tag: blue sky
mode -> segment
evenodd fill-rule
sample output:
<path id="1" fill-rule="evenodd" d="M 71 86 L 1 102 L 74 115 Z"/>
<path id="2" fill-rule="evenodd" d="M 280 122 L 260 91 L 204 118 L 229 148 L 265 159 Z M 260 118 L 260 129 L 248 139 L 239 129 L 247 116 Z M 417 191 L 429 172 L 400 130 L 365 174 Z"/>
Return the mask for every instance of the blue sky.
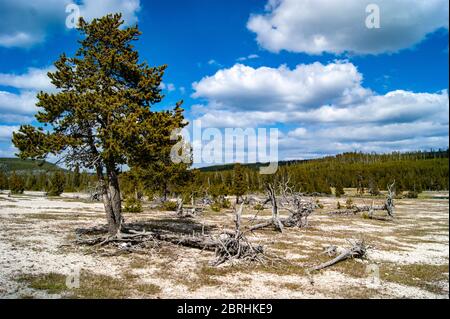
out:
<path id="1" fill-rule="evenodd" d="M 137 23 L 143 33 L 136 45 L 142 59 L 153 65 L 168 64 L 164 82 L 165 99 L 157 108 L 172 107 L 178 99 L 183 99 L 188 120 L 201 119 L 204 127 L 276 127 L 280 129 L 279 154 L 282 159 L 307 158 L 350 151 L 389 152 L 448 147 L 448 2 L 439 0 L 423 1 L 381 0 L 376 2 L 380 9 L 380 28 L 369 29 L 365 25 L 367 0 L 336 1 L 272 0 L 267 1 L 249 0 L 194 0 L 190 1 L 158 0 L 145 1 L 133 0 L 75 1 L 86 19 L 117 11 L 121 11 L 127 24 Z M 78 32 L 65 26 L 67 0 L 0 0 L 0 156 L 12 156 L 15 150 L 10 141 L 11 134 L 20 124 L 33 123 L 35 95 L 38 90 L 52 90 L 45 75 L 61 52 L 72 54 L 77 47 Z"/>

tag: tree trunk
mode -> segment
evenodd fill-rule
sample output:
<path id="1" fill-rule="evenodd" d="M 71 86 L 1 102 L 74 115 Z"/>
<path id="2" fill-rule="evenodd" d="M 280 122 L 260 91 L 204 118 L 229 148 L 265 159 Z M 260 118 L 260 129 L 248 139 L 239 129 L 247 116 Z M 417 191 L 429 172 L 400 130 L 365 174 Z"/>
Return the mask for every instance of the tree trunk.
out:
<path id="1" fill-rule="evenodd" d="M 119 231 L 119 226 L 117 222 L 116 221 L 114 212 L 112 207 L 110 198 L 108 193 L 108 189 L 106 185 L 103 187 L 104 191 L 102 195 L 103 202 L 107 219 L 108 225 L 108 233 L 111 237 L 112 236 L 116 235 Z"/>
<path id="2" fill-rule="evenodd" d="M 281 232 L 283 232 L 284 227 L 283 223 L 279 217 L 278 210 L 278 206 L 275 192 L 274 188 L 272 184 L 267 184 L 266 189 L 266 191 L 269 197 L 263 205 L 270 201 L 272 206 L 272 217 L 270 221 L 255 225 L 250 228 L 250 231 L 252 231 L 270 226 L 272 226 L 277 230 Z"/>
<path id="3" fill-rule="evenodd" d="M 278 208 L 275 191 L 272 185 L 268 184 L 267 188 L 267 192 L 269 196 L 271 202 L 272 208 L 272 220 L 275 227 L 275 228 L 281 232 L 283 232 L 283 225 L 279 218 L 278 212 Z"/>
<path id="4" fill-rule="evenodd" d="M 114 236 L 120 232 L 123 219 L 122 214 L 121 199 L 119 183 L 118 179 L 117 174 L 114 168 L 112 169 L 108 169 L 109 198 L 111 205 L 112 211 L 112 215 L 114 218 L 114 225 L 111 230 L 109 235 L 113 235 L 111 232 L 115 231 Z"/>
<path id="5" fill-rule="evenodd" d="M 103 166 L 100 164 L 96 164 L 96 172 L 99 184 L 100 184 L 101 190 L 102 199 L 104 206 L 105 211 L 108 224 L 108 235 L 113 236 L 119 232 L 120 228 L 119 224 L 116 221 L 116 217 L 114 213 L 109 190 L 107 182 L 104 177 L 103 170 Z"/>
<path id="6" fill-rule="evenodd" d="M 121 212 L 121 204 L 120 189 L 115 165 L 110 162 L 106 165 L 107 180 L 105 179 L 104 170 L 104 164 L 99 161 L 100 156 L 93 139 L 91 130 L 89 132 L 88 138 L 89 140 L 89 145 L 93 154 L 94 154 L 98 157 L 95 164 L 96 173 L 98 181 L 101 187 L 102 197 L 108 224 L 108 235 L 112 237 L 118 235 L 120 232 L 123 220 Z"/>
<path id="7" fill-rule="evenodd" d="M 163 188 L 163 202 L 166 202 L 167 201 L 168 193 L 168 188 L 166 183 L 164 183 Z"/>

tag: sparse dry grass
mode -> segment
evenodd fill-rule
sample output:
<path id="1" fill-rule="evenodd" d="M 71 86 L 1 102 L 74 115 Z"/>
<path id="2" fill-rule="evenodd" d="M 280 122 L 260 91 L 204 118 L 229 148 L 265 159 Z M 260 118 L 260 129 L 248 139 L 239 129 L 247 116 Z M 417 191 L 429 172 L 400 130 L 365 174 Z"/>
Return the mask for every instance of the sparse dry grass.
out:
<path id="1" fill-rule="evenodd" d="M 89 272 L 82 272 L 80 278 L 80 287 L 71 289 L 66 286 L 66 276 L 58 273 L 53 273 L 34 275 L 22 275 L 19 279 L 19 281 L 26 284 L 31 288 L 37 290 L 43 290 L 50 294 L 59 294 L 66 298 L 109 299 L 129 298 L 134 296 L 143 297 L 152 297 L 160 292 L 161 288 L 156 285 L 148 283 L 142 283 L 138 281 L 138 277 L 126 274 L 123 279 L 120 279 L 109 276 L 96 274 Z"/>
<path id="2" fill-rule="evenodd" d="M 414 287 L 418 287 L 437 294 L 442 294 L 446 292 L 437 284 L 441 281 L 448 280 L 449 268 L 449 264 L 443 265 L 411 264 L 407 265 L 398 265 L 391 263 L 384 263 L 380 265 L 380 275 L 381 279 L 387 281 Z"/>
<path id="3" fill-rule="evenodd" d="M 243 296 L 248 297 L 302 297 L 317 293 L 321 296 L 336 298 L 408 297 L 423 296 L 448 296 L 448 257 L 440 264 L 433 259 L 444 244 L 448 246 L 448 201 L 436 200 L 397 200 L 396 220 L 392 222 L 364 219 L 359 216 L 329 216 L 326 211 L 335 209 L 337 199 L 330 197 L 320 199 L 323 209 L 317 209 L 309 219 L 310 227 L 301 229 L 290 228 L 281 234 L 271 229 L 260 230 L 248 236 L 250 240 L 262 244 L 269 254 L 283 257 L 285 261 L 266 265 L 256 264 L 248 265 L 212 267 L 208 263 L 215 255 L 211 252 L 204 252 L 171 244 L 164 244 L 146 254 L 129 254 L 118 256 L 105 256 L 109 248 L 73 246 L 74 228 L 104 223 L 104 216 L 91 207 L 97 207 L 78 199 L 44 199 L 37 210 L 28 209 L 29 197 L 15 198 L 17 206 L 6 201 L 0 202 L 0 209 L 9 207 L 8 215 L 1 216 L 0 237 L 16 251 L 34 252 L 38 255 L 30 255 L 30 261 L 39 265 L 39 253 L 46 250 L 48 240 L 56 250 L 49 255 L 54 260 L 64 260 L 66 254 L 85 256 L 97 261 L 102 267 L 117 266 L 116 276 L 97 274 L 98 268 L 83 269 L 80 289 L 69 290 L 65 285 L 65 276 L 58 273 L 58 269 L 44 269 L 40 275 L 24 275 L 16 279 L 32 289 L 66 298 L 125 298 L 184 297 L 187 291 L 193 297 Z M 145 222 L 149 227 L 162 230 L 179 231 L 187 234 L 200 233 L 203 224 L 217 227 L 205 227 L 205 231 L 216 236 L 223 228 L 230 229 L 234 228 L 232 210 L 224 209 L 220 212 L 205 211 L 202 215 L 194 219 L 178 219 L 173 212 L 153 211 L 125 215 L 127 222 Z M 309 269 L 332 258 L 322 253 L 324 246 L 332 244 L 341 247 L 347 247 L 347 239 L 364 237 L 366 242 L 388 259 L 378 259 L 365 261 L 347 260 L 320 271 L 311 273 Z M 362 284 L 367 276 L 367 264 L 378 264 L 383 284 L 397 284 L 399 291 L 369 288 Z M 246 206 L 242 219 L 244 226 L 250 225 L 256 210 Z M 390 256 L 402 255 L 409 256 L 402 264 L 389 261 Z M 80 209 L 64 207 L 56 201 L 81 204 Z M 413 262 L 419 253 L 428 256 L 430 262 Z M 28 291 L 18 290 L 16 295 L 25 298 L 36 297 Z M 258 219 L 268 219 L 271 213 L 269 209 L 258 213 Z M 351 197 L 356 204 L 368 203 L 366 198 Z M 9 291 L 0 291 L 0 296 L 9 295 Z M 52 225 L 44 234 L 41 228 Z M 309 283 L 310 278 L 314 278 L 315 284 Z M 346 196 L 339 200 L 345 202 Z"/>

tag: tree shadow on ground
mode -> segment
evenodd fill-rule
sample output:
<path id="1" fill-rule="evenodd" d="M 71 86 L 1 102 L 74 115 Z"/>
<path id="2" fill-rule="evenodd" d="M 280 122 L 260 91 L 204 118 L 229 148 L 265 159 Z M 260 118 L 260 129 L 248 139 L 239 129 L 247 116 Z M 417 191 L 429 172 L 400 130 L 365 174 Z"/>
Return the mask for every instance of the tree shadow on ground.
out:
<path id="1" fill-rule="evenodd" d="M 155 219 L 124 224 L 124 230 L 133 230 L 140 231 L 144 230 L 149 231 L 165 231 L 190 235 L 194 233 L 198 233 L 209 234 L 213 230 L 218 227 L 214 225 L 206 225 L 194 220 L 190 219 L 176 219 L 165 218 L 161 219 Z"/>
<path id="2" fill-rule="evenodd" d="M 198 234 L 200 233 L 206 235 L 218 227 L 214 225 L 206 225 L 191 219 L 177 219 L 163 218 L 161 219 L 154 219 L 128 223 L 124 223 L 122 226 L 122 231 L 126 233 L 131 230 L 136 231 L 149 231 L 158 233 L 161 232 L 167 232 L 187 235 Z M 100 225 L 95 227 L 85 228 L 78 228 L 75 230 L 78 235 L 100 235 L 105 234 L 109 231 L 107 225 Z"/>

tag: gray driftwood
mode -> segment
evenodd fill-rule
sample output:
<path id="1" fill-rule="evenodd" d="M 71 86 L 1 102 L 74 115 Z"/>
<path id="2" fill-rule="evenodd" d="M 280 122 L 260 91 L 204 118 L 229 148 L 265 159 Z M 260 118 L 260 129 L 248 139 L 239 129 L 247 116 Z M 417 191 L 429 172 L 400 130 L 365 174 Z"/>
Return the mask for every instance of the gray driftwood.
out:
<path id="1" fill-rule="evenodd" d="M 395 207 L 394 200 L 395 194 L 394 190 L 394 186 L 395 182 L 391 183 L 393 184 L 387 186 L 388 192 L 384 205 L 373 205 L 373 201 L 371 205 L 363 205 L 359 206 L 355 205 L 351 208 L 341 209 L 334 211 L 329 212 L 329 214 L 334 215 L 355 215 L 361 213 L 368 212 L 368 219 L 388 220 L 394 218 Z M 387 219 L 383 217 L 375 216 L 374 213 L 376 211 L 386 211 L 387 215 Z"/>
<path id="2" fill-rule="evenodd" d="M 199 207 L 195 207 L 189 208 L 184 207 L 184 204 L 182 199 L 180 198 L 178 198 L 177 203 L 177 207 L 176 212 L 178 217 L 183 218 L 193 218 L 199 215 L 203 212 L 203 209 Z"/>
<path id="3" fill-rule="evenodd" d="M 313 202 L 305 200 L 302 193 L 294 192 L 289 185 L 289 179 L 287 182 L 279 184 L 280 193 L 280 197 L 278 200 L 276 194 L 273 184 L 268 183 L 266 187 L 266 191 L 268 198 L 263 205 L 264 205 L 270 202 L 272 207 L 272 217 L 269 221 L 255 225 L 250 228 L 251 231 L 267 227 L 272 227 L 281 232 L 283 232 L 285 227 L 308 227 L 308 218 L 313 212 L 315 208 L 315 204 Z M 286 218 L 280 218 L 278 208 L 280 207 L 288 211 L 290 215 Z"/>
<path id="4" fill-rule="evenodd" d="M 263 261 L 263 246 L 259 245 L 253 246 L 247 239 L 244 232 L 241 229 L 241 217 L 244 203 L 242 202 L 238 209 L 235 208 L 234 222 L 235 226 L 234 232 L 224 232 L 218 236 L 218 244 L 215 251 L 216 259 L 213 263 L 213 265 L 219 265 L 225 262 L 231 262 L 244 260 L 249 261 Z"/>
<path id="5" fill-rule="evenodd" d="M 350 248 L 346 249 L 341 253 L 337 256 L 331 260 L 315 267 L 311 270 L 320 270 L 331 266 L 345 260 L 355 258 L 363 258 L 366 256 L 366 252 L 368 247 L 365 244 L 364 240 L 359 240 L 354 242 Z M 330 257 L 334 254 L 337 254 L 337 250 L 335 246 L 330 246 L 332 247 L 325 251 Z"/>

